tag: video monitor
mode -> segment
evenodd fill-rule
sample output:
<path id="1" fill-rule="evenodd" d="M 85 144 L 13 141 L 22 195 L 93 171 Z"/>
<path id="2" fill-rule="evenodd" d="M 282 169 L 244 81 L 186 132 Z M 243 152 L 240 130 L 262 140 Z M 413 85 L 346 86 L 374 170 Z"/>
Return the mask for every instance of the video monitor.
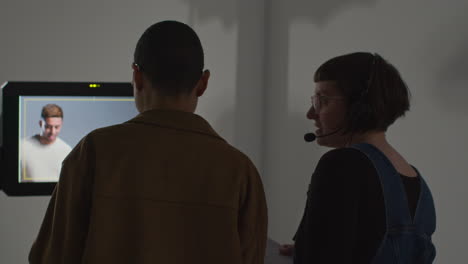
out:
<path id="1" fill-rule="evenodd" d="M 130 120 L 138 114 L 133 97 L 133 90 L 130 83 L 95 83 L 73 82 L 7 82 L 2 87 L 3 97 L 3 158 L 1 166 L 1 187 L 7 195 L 17 196 L 38 195 L 50 195 L 59 178 L 62 161 L 74 147 L 83 137 L 94 129 L 121 123 Z"/>

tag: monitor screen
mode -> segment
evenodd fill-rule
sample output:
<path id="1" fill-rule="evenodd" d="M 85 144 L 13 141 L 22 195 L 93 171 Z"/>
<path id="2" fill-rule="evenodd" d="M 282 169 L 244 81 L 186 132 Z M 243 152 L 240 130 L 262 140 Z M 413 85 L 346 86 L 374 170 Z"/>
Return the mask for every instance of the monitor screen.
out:
<path id="1" fill-rule="evenodd" d="M 3 161 L 5 166 L 2 166 L 2 187 L 8 195 L 47 195 L 51 193 L 55 184 L 59 178 L 62 161 L 83 137 L 96 128 L 118 124 L 129 120 L 138 114 L 134 102 L 131 84 L 127 83 L 64 83 L 8 82 L 3 87 L 3 117 L 4 121 L 3 132 Z"/>

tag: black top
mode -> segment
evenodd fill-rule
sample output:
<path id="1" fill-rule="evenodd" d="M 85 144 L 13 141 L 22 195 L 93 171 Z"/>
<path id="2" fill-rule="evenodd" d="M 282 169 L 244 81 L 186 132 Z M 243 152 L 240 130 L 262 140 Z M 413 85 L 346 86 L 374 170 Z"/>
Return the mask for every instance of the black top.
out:
<path id="1" fill-rule="evenodd" d="M 370 263 L 380 244 L 386 229 L 385 210 L 382 190 L 378 174 L 370 160 L 358 150 L 351 148 L 343 148 L 330 151 L 322 156 L 314 172 L 308 189 L 306 207 L 300 225 L 294 238 L 295 242 L 295 263 Z M 406 192 L 411 215 L 414 216 L 420 190 L 419 177 L 408 177 L 400 175 Z"/>

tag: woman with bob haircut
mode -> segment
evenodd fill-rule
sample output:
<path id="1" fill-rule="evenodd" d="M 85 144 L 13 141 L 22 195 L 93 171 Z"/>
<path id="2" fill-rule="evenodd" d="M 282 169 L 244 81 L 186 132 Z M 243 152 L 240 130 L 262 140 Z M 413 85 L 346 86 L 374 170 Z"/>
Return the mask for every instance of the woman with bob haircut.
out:
<path id="1" fill-rule="evenodd" d="M 321 157 L 312 176 L 307 195 L 306 205 L 301 222 L 294 237 L 295 245 L 281 245 L 280 253 L 284 255 L 294 255 L 294 263 L 380 263 L 432 263 L 435 257 L 435 248 L 431 241 L 431 237 L 435 230 L 435 209 L 431 193 L 420 173 L 386 140 L 386 130 L 409 109 L 409 91 L 396 68 L 377 54 L 358 52 L 332 58 L 320 66 L 315 73 L 314 80 L 316 84 L 307 118 L 313 120 L 317 129 L 314 137 L 319 145 L 334 148 Z"/>

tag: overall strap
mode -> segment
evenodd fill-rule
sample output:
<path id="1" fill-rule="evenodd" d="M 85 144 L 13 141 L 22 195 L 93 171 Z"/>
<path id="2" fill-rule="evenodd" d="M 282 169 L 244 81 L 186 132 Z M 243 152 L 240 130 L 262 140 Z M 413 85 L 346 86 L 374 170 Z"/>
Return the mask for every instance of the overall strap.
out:
<path id="1" fill-rule="evenodd" d="M 376 169 L 380 179 L 385 205 L 387 229 L 396 228 L 412 225 L 412 222 L 408 205 L 406 193 L 405 193 L 403 184 L 401 181 L 399 174 L 385 155 L 373 145 L 365 143 L 360 143 L 350 146 L 358 150 L 359 150 L 366 155 L 373 164 Z"/>
<path id="2" fill-rule="evenodd" d="M 427 184 L 419 172 L 417 173 L 420 177 L 420 193 L 416 210 L 413 222 L 418 229 L 420 233 L 424 233 L 430 235 L 435 232 L 436 224 L 436 217 L 434 203 L 432 195 L 429 188 Z M 418 169 L 414 168 L 416 171 Z"/>

